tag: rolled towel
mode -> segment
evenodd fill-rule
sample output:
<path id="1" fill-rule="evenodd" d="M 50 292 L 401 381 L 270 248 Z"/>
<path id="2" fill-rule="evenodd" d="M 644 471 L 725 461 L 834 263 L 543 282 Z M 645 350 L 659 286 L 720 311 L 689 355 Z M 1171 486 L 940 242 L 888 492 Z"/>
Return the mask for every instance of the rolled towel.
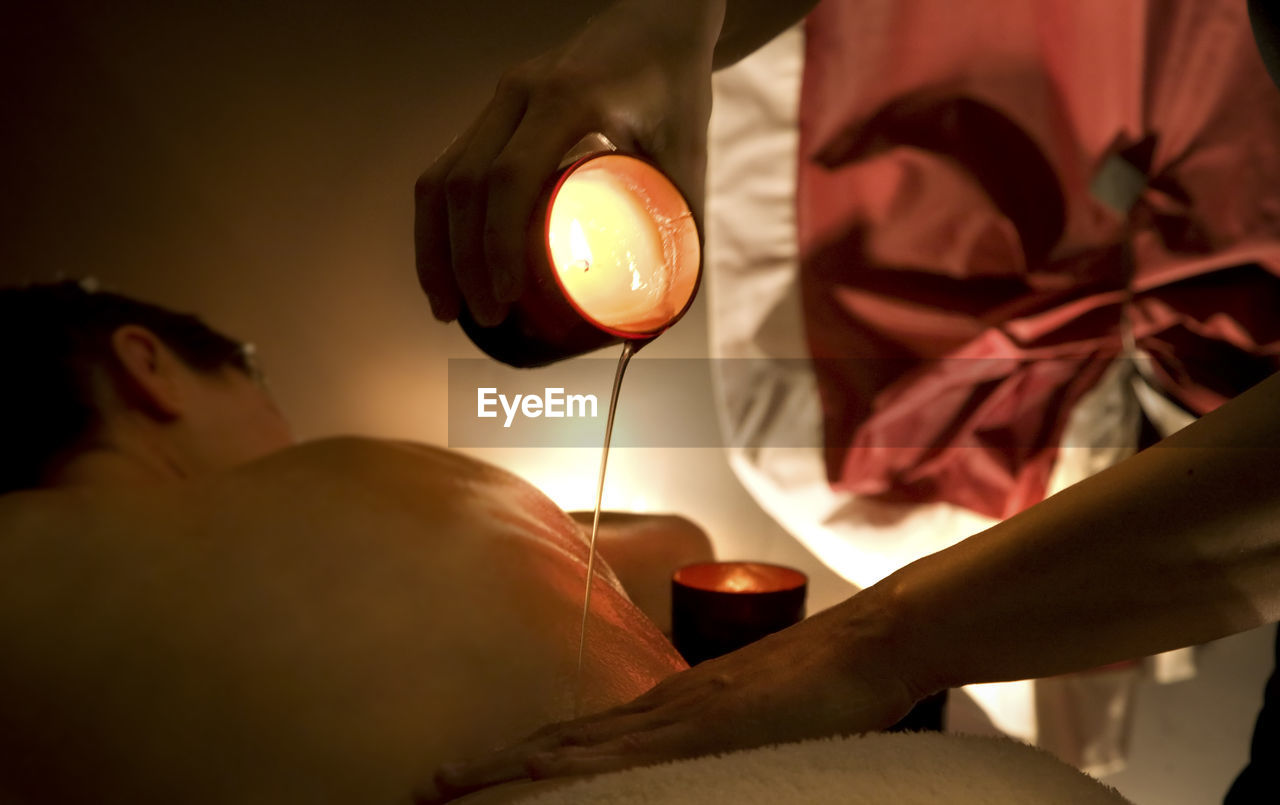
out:
<path id="1" fill-rule="evenodd" d="M 929 733 L 903 733 L 827 739 L 778 745 L 612 773 L 516 799 L 522 805 L 561 805 L 567 803 L 592 803 L 596 805 L 667 805 L 690 802 L 699 805 L 819 805 L 823 803 L 893 805 L 1023 805 L 1030 802 L 1069 805 L 1121 805 L 1128 802 L 1121 794 L 1039 749 L 1009 739 Z"/>

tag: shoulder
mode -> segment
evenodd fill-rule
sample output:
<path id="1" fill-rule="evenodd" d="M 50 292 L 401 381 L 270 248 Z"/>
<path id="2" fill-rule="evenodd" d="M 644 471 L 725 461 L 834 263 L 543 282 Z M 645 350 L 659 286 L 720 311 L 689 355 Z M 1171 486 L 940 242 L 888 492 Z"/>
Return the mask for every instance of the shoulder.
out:
<path id="1" fill-rule="evenodd" d="M 65 533 L 91 521 L 92 495 L 83 489 L 74 488 L 70 489 L 42 489 L 13 492 L 0 495 L 0 550 L 20 543 Z"/>
<path id="2" fill-rule="evenodd" d="M 249 483 L 269 488 L 292 487 L 309 490 L 311 494 L 374 495 L 383 500 L 405 498 L 415 503 L 430 501 L 437 506 L 477 498 L 503 498 L 542 511 L 549 507 L 564 517 L 562 512 L 531 484 L 508 471 L 452 450 L 410 442 L 343 436 L 300 444 L 226 473 L 225 478 L 230 484 Z"/>
<path id="3" fill-rule="evenodd" d="M 313 516 L 326 510 L 339 517 L 344 512 L 357 516 L 362 512 L 386 524 L 406 519 L 431 525 L 437 531 L 455 524 L 463 531 L 500 541 L 515 536 L 577 555 L 585 550 L 585 541 L 577 524 L 562 509 L 529 482 L 501 468 L 452 450 L 409 442 L 352 437 L 337 437 L 301 444 L 242 467 L 209 484 L 211 494 L 200 497 L 250 497 L 266 505 L 283 506 Z"/>
<path id="4" fill-rule="evenodd" d="M 357 478 L 369 474 L 379 476 L 385 473 L 428 473 L 442 480 L 449 478 L 523 484 L 517 477 L 494 466 L 448 449 L 405 441 L 397 441 L 351 436 L 341 436 L 306 442 L 277 452 L 235 471 L 254 471 L 278 472 L 308 470 L 320 473 L 333 472 L 347 478 Z"/>

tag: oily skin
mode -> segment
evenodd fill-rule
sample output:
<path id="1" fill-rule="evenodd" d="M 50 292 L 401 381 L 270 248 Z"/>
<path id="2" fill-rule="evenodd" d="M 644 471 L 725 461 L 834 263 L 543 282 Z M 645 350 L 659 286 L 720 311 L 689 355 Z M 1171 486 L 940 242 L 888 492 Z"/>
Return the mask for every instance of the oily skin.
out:
<path id="1" fill-rule="evenodd" d="M 428 769 L 462 755 L 477 753 L 568 713 L 585 566 L 585 547 L 576 524 L 536 490 L 507 473 L 442 450 L 357 439 L 336 439 L 287 449 L 227 472 L 157 484 L 87 485 L 6 495 L 0 501 L 0 650 L 8 660 L 0 670 L 0 775 L 16 798 L 45 802 L 399 802 Z M 585 698 L 587 712 L 625 702 L 683 666 L 669 644 L 609 579 L 607 569 L 596 584 Z"/>

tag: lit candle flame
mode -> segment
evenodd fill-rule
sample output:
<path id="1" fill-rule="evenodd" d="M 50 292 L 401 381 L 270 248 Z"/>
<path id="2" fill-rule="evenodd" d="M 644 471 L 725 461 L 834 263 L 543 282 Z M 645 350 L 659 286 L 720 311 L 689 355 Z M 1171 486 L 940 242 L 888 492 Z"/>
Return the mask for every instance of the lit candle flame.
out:
<path id="1" fill-rule="evenodd" d="M 698 234 L 684 206 L 684 225 L 673 229 L 669 201 L 684 205 L 674 188 L 656 169 L 630 157 L 609 154 L 585 161 L 563 178 L 549 205 L 545 232 L 547 253 L 560 288 L 579 313 L 598 327 L 627 334 L 658 333 L 687 302 L 698 282 Z"/>
<path id="2" fill-rule="evenodd" d="M 722 583 L 722 590 L 729 592 L 743 592 L 751 590 L 756 587 L 756 580 L 751 572 L 744 568 L 734 568 L 730 575 L 725 578 Z"/>
<path id="3" fill-rule="evenodd" d="M 575 218 L 570 222 L 569 242 L 571 255 L 573 259 L 568 268 L 580 268 L 584 272 L 590 269 L 592 261 L 592 254 L 579 220 Z"/>

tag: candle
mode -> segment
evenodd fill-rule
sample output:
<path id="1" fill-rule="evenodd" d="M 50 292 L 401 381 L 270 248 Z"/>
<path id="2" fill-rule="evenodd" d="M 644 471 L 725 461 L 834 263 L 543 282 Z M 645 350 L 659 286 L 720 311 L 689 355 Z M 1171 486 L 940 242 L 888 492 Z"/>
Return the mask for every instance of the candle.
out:
<path id="1" fill-rule="evenodd" d="M 480 326 L 465 307 L 459 314 L 460 325 L 476 346 L 497 360 L 519 367 L 542 366 L 626 340 L 644 342 L 662 333 L 688 311 L 701 276 L 701 242 L 690 208 L 678 189 L 659 169 L 640 158 L 608 150 L 598 151 L 573 154 L 541 195 L 529 240 L 528 275 L 522 294 L 498 326 Z"/>
<path id="2" fill-rule="evenodd" d="M 550 268 L 565 297 L 584 318 L 612 334 L 632 337 L 654 335 L 667 327 L 685 311 L 696 289 L 701 251 L 691 213 L 678 191 L 660 171 L 638 158 L 617 154 L 607 154 L 582 161 L 567 171 L 552 193 L 548 209 L 546 236 Z"/>
<path id="3" fill-rule="evenodd" d="M 685 659 L 692 664 L 723 655 L 803 620 L 807 578 L 801 571 L 786 567 L 756 562 L 710 562 L 687 566 L 675 572 L 672 582 L 672 613 L 673 643 Z"/>

